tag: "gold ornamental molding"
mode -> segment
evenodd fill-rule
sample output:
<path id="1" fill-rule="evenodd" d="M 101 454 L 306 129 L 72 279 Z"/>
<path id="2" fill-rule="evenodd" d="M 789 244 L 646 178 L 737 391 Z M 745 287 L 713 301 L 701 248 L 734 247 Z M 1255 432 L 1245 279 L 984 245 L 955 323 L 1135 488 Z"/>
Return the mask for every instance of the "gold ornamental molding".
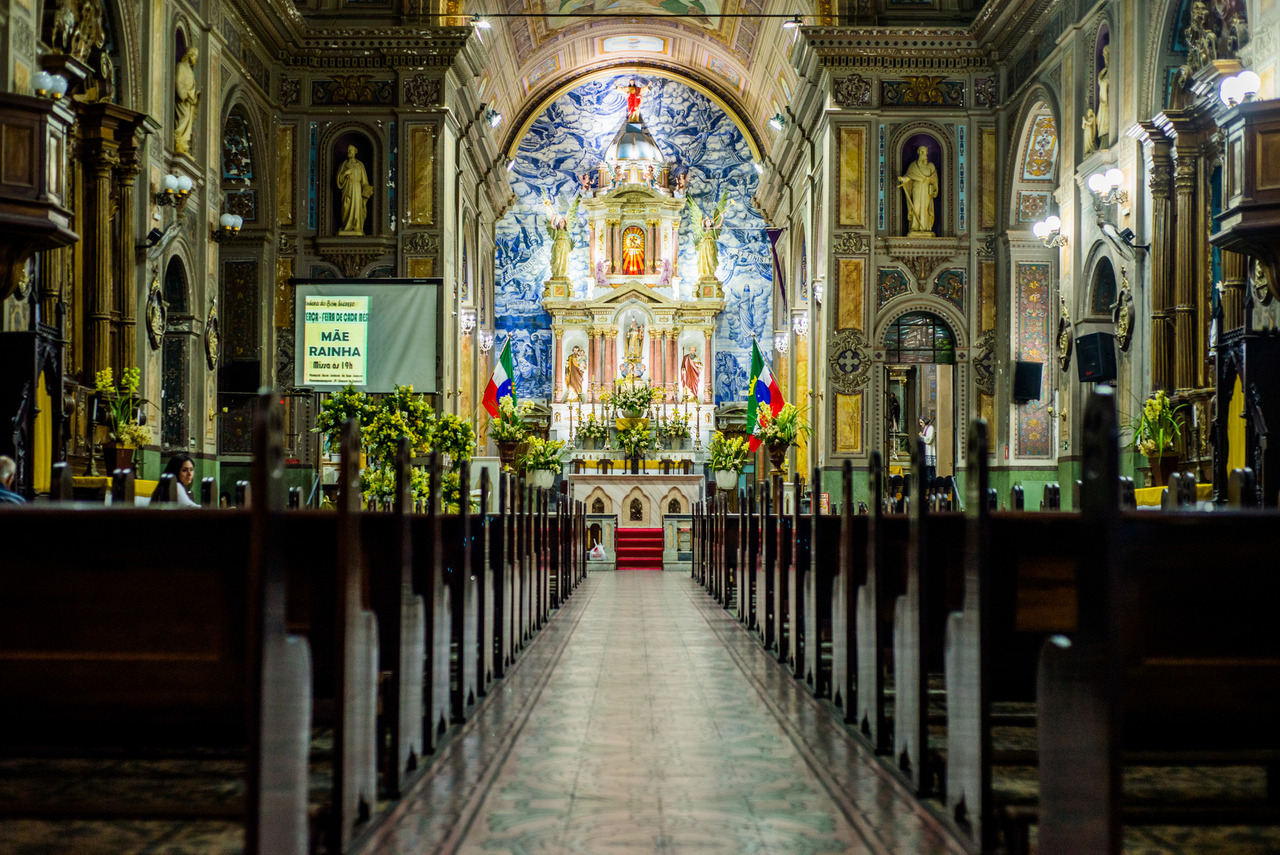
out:
<path id="1" fill-rule="evenodd" d="M 916 237 L 884 237 L 881 241 L 886 254 L 903 265 L 912 272 L 918 282 L 922 285 L 928 281 L 929 274 L 961 254 L 962 247 L 967 243 L 959 238 L 949 237 L 922 238 Z"/>

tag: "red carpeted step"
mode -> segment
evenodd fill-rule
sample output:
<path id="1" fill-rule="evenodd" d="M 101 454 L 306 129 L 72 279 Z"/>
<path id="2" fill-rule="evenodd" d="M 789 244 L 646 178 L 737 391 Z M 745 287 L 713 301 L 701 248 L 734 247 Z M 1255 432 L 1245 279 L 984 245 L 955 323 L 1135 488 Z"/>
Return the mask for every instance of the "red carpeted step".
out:
<path id="1" fill-rule="evenodd" d="M 618 528 L 617 533 L 617 569 L 662 569 L 663 545 L 663 530 L 659 528 L 652 529 L 640 528 Z"/>

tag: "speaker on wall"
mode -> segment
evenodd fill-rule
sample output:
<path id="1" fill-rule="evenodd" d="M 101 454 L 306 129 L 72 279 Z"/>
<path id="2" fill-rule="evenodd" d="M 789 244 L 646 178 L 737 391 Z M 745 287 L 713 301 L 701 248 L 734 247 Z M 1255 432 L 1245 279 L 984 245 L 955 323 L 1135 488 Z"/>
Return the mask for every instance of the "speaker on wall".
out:
<path id="1" fill-rule="evenodd" d="M 1042 363 L 1018 361 L 1015 364 L 1013 392 L 1013 399 L 1015 403 L 1024 403 L 1041 399 L 1041 389 Z"/>
<path id="2" fill-rule="evenodd" d="M 1115 350 L 1116 340 L 1114 334 L 1103 332 L 1098 332 L 1078 337 L 1075 341 L 1075 355 L 1078 372 L 1078 379 L 1082 382 L 1100 382 L 1116 380 L 1116 357 Z"/>

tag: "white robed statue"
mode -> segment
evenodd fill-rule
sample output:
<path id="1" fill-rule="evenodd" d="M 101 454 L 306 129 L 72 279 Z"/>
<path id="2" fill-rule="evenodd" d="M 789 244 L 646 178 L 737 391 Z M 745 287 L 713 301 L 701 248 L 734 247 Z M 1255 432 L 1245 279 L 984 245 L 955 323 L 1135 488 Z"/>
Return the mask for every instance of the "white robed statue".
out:
<path id="1" fill-rule="evenodd" d="M 900 185 L 905 194 L 911 234 L 926 233 L 932 235 L 934 226 L 934 199 L 938 194 L 939 180 L 936 168 L 928 159 L 928 148 L 922 145 L 917 148 L 917 160 L 911 163 L 903 176 L 899 178 Z"/>

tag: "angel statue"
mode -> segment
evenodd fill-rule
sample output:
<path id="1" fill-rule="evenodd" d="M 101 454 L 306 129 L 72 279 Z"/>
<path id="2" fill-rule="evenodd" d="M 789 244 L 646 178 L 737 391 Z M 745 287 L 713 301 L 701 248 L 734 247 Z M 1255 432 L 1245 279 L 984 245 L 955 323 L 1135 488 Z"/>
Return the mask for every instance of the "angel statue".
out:
<path id="1" fill-rule="evenodd" d="M 551 279 L 567 279 L 569 253 L 573 248 L 573 242 L 570 236 L 570 225 L 575 215 L 582 195 L 577 194 L 565 215 L 558 213 L 551 201 L 544 197 L 544 205 L 548 211 L 546 229 L 552 240 L 550 263 Z"/>
<path id="2" fill-rule="evenodd" d="M 715 277 L 718 264 L 718 238 L 723 225 L 724 213 L 729 201 L 728 192 L 725 190 L 711 215 L 705 215 L 698 204 L 692 196 L 687 196 L 687 203 L 691 213 L 692 229 L 698 253 L 697 262 L 699 277 L 703 279 L 711 279 Z"/>

